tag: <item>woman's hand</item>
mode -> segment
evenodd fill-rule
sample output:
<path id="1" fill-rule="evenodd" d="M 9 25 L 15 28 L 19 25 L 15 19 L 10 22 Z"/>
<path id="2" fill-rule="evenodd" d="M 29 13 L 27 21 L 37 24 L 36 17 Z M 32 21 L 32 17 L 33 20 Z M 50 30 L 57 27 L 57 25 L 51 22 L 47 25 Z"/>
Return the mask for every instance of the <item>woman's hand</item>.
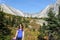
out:
<path id="1" fill-rule="evenodd" d="M 13 39 L 16 39 L 16 37 L 13 37 Z"/>

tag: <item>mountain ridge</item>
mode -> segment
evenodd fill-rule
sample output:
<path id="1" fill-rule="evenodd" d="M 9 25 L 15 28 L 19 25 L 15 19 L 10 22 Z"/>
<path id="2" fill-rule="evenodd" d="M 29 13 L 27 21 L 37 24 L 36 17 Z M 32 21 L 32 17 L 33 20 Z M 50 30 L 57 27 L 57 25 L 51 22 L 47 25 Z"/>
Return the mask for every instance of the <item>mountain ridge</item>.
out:
<path id="1" fill-rule="evenodd" d="M 3 11 L 3 12 L 14 15 L 19 16 L 24 16 L 22 12 L 16 9 L 6 5 L 7 4 L 0 4 L 0 6 Z"/>
<path id="2" fill-rule="evenodd" d="M 49 17 L 47 15 L 50 9 L 52 8 L 53 12 L 55 12 L 57 16 L 59 10 L 58 6 L 59 8 L 60 5 L 59 0 L 57 0 L 55 4 L 53 4 L 46 6 L 47 7 L 40 12 L 35 14 L 31 14 L 25 13 L 24 12 L 14 8 L 9 6 L 5 4 L 2 4 L 0 5 L 2 10 L 4 10 L 2 11 L 13 15 L 25 17 L 35 17 L 40 18 Z M 59 5 L 57 5 L 58 3 Z"/>

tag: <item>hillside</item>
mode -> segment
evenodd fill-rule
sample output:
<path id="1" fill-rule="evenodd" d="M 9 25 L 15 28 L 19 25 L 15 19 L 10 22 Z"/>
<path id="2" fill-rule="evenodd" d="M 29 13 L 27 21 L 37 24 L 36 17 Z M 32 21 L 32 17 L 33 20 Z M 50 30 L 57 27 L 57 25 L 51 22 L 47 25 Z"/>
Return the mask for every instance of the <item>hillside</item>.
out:
<path id="1" fill-rule="evenodd" d="M 24 16 L 23 12 L 18 10 L 14 8 L 4 4 L 0 4 L 1 10 L 3 10 L 3 12 L 14 15 L 19 16 Z"/>
<path id="2" fill-rule="evenodd" d="M 0 21 L 5 26 L 3 27 L 1 25 L 2 29 L 5 27 L 5 28 L 8 28 L 8 30 L 10 30 L 8 35 L 8 33 L 6 37 L 3 38 L 6 38 L 5 40 L 11 40 L 14 36 L 18 27 L 18 26 L 20 23 L 23 23 L 24 26 L 24 30 L 25 30 L 25 40 L 31 39 L 30 40 L 37 40 L 37 38 L 39 34 L 38 29 L 40 28 L 41 25 L 40 24 L 38 24 L 36 22 L 38 19 L 35 19 L 35 18 L 30 18 L 30 17 L 20 17 L 20 16 L 15 16 L 15 15 L 7 14 L 1 11 L 0 11 L 0 17 L 2 17 L 1 19 L 3 19 L 3 21 Z M 5 30 L 4 34 L 6 34 L 8 31 L 5 29 L 1 31 L 4 31 Z M 7 38 L 8 36 L 9 38 Z M 1 35 L 2 36 L 3 34 Z M 5 32 L 7 32 L 5 33 Z M 3 15 L 3 16 L 2 15 Z M 0 30 L 1 30 L 1 29 Z M 0 33 L 1 34 L 1 33 Z M 0 37 L 1 38 L 1 37 Z"/>

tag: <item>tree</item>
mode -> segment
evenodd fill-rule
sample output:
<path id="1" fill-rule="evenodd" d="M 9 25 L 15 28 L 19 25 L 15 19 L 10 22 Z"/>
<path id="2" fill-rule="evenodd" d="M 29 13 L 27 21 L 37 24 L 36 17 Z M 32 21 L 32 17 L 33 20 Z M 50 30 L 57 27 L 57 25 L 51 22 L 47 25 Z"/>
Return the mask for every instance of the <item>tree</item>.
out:
<path id="1" fill-rule="evenodd" d="M 50 10 L 48 14 L 48 18 L 45 18 L 45 22 L 46 20 L 48 24 L 47 25 L 43 25 L 40 31 L 41 33 L 42 35 L 42 33 L 45 34 L 44 36 L 48 36 L 48 40 L 59 40 L 60 38 L 60 24 L 59 26 L 60 22 L 60 11 L 59 13 L 56 17 L 55 15 L 56 14 L 51 11 L 53 10 Z M 60 9 L 60 8 L 59 7 L 59 9 Z M 49 35 L 47 35 L 47 34 L 48 34 Z"/>
<path id="2" fill-rule="evenodd" d="M 4 15 L 5 13 L 2 11 L 0 11 L 0 40 L 5 40 L 6 37 L 11 34 L 11 32 L 9 28 L 8 29 L 7 25 L 4 25 L 7 23 L 4 23 L 5 18 Z M 7 38 L 7 40 L 8 40 L 8 39 Z"/>

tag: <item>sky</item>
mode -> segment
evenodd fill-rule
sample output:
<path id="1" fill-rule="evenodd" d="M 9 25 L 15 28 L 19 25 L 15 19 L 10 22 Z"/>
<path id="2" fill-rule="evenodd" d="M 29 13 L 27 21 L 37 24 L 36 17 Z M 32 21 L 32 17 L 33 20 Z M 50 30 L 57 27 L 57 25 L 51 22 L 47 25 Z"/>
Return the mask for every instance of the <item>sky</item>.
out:
<path id="1" fill-rule="evenodd" d="M 2 3 L 2 2 L 12 7 L 22 11 L 28 13 L 35 13 L 39 12 L 48 6 L 48 5 L 53 4 L 57 1 L 55 0 L 0 0 L 0 3 Z"/>

